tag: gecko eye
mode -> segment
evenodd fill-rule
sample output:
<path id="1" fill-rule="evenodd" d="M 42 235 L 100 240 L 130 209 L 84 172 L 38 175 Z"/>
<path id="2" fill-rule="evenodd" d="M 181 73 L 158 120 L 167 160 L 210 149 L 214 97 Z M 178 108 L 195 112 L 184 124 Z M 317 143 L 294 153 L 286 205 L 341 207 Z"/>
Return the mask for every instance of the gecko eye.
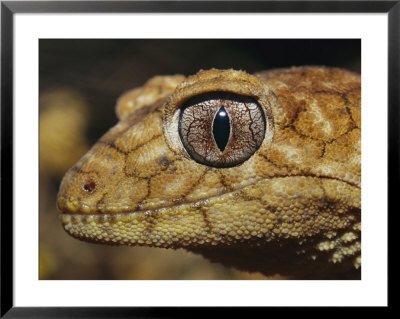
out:
<path id="1" fill-rule="evenodd" d="M 263 110 L 255 100 L 249 97 L 226 92 L 213 92 L 196 96 L 188 100 L 182 107 L 179 119 L 179 132 L 181 140 L 188 154 L 196 161 L 202 164 L 215 167 L 231 167 L 240 164 L 252 156 L 262 143 L 265 135 L 265 130 L 266 124 Z"/>

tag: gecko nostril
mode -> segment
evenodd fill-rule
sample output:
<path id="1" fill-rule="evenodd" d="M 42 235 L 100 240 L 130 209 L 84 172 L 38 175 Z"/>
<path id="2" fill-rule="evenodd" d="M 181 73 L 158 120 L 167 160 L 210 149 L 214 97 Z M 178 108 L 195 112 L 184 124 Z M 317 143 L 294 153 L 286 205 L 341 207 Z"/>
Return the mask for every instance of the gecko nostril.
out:
<path id="1" fill-rule="evenodd" d="M 95 182 L 90 180 L 91 181 L 88 181 L 84 184 L 82 186 L 83 190 L 87 192 L 93 192 L 96 186 Z"/>

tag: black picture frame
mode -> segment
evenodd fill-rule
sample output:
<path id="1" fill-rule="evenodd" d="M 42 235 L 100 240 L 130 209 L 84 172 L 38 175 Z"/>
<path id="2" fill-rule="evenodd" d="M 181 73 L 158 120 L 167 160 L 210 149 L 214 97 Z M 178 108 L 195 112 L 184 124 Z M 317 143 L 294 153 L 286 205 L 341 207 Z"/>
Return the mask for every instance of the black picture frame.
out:
<path id="1" fill-rule="evenodd" d="M 1 1 L 1 317 L 10 318 L 71 318 L 102 318 L 163 317 L 174 318 L 180 316 L 188 308 L 137 308 L 123 307 L 119 308 L 109 307 L 100 308 L 96 307 L 69 307 L 65 308 L 35 307 L 15 307 L 13 297 L 13 213 L 13 126 L 13 21 L 15 13 L 84 13 L 157 12 L 161 13 L 238 12 L 254 13 L 259 12 L 284 13 L 388 13 L 388 160 L 388 196 L 389 212 L 396 213 L 398 206 L 396 200 L 399 184 L 399 162 L 400 126 L 398 126 L 400 97 L 400 60 L 399 56 L 400 42 L 400 1 Z M 221 308 L 217 314 L 223 314 Z"/>

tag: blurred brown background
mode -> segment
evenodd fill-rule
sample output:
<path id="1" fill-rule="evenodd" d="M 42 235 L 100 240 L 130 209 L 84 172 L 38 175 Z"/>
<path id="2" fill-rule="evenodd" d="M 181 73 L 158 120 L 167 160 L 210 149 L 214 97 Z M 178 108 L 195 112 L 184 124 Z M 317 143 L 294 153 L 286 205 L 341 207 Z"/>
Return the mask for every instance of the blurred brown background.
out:
<path id="1" fill-rule="evenodd" d="M 356 40 L 173 40 L 169 39 L 155 40 L 46 40 L 39 41 L 40 137 L 39 145 L 40 155 L 40 234 L 39 279 L 241 279 L 270 279 L 258 273 L 251 274 L 234 270 L 207 261 L 200 256 L 181 250 L 135 247 L 113 247 L 86 243 L 72 238 L 64 232 L 59 221 L 55 200 L 59 184 L 64 173 L 110 128 L 117 122 L 114 107 L 118 96 L 128 90 L 141 85 L 154 75 L 180 74 L 191 75 L 200 69 L 219 68 L 241 69 L 251 73 L 266 69 L 299 65 L 325 65 L 345 68 L 359 73 L 361 69 L 361 40 Z M 276 276 L 271 279 L 281 278 Z"/>

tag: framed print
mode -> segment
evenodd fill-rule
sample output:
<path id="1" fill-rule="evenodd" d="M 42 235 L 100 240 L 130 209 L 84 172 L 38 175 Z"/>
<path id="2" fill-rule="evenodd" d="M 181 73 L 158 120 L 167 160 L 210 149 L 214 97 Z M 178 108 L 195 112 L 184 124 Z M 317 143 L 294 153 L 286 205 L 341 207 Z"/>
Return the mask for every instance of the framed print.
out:
<path id="1" fill-rule="evenodd" d="M 1 1 L 1 54 L 2 58 L 1 127 L 2 144 L 1 243 L 1 315 L 7 317 L 56 316 L 179 316 L 181 307 L 230 306 L 388 306 L 388 211 L 395 210 L 393 196 L 398 180 L 399 26 L 399 1 L 111 1 Z"/>

